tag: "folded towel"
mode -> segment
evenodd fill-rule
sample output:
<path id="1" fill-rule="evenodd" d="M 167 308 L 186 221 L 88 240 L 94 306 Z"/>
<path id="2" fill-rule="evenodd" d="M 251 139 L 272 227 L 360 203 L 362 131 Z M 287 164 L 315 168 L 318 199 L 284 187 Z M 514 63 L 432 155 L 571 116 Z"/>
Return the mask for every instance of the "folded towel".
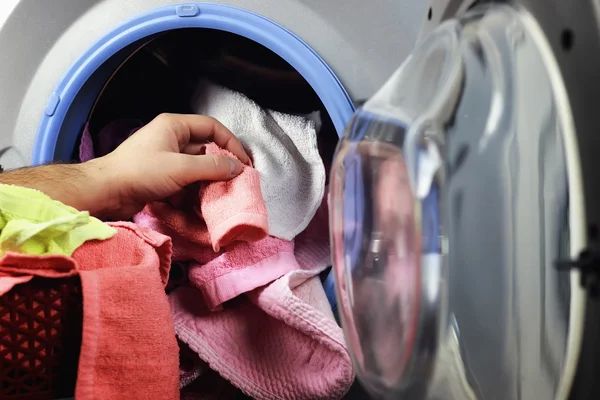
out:
<path id="1" fill-rule="evenodd" d="M 168 304 L 164 289 L 167 282 L 170 264 L 171 243 L 168 237 L 138 227 L 129 223 L 110 224 L 117 230 L 116 236 L 104 241 L 89 241 L 75 251 L 71 257 L 60 255 L 28 255 L 9 252 L 0 259 L 0 274 L 22 274 L 52 277 L 80 275 L 83 299 L 83 333 L 75 396 L 78 399 L 179 399 L 179 385 L 178 349 Z"/>
<path id="2" fill-rule="evenodd" d="M 200 191 L 200 202 L 201 214 L 205 221 L 209 232 L 214 251 L 218 252 L 221 247 L 236 241 L 254 242 L 267 237 L 267 213 L 261 192 L 260 181 L 258 173 L 255 169 L 248 166 L 243 166 L 242 173 L 228 181 L 204 182 Z M 212 143 L 205 146 L 206 154 L 225 155 L 231 157 L 236 157 L 226 150 L 219 148 L 216 144 Z"/>
<path id="3" fill-rule="evenodd" d="M 90 216 L 88 212 L 82 212 L 61 203 L 36 190 L 16 186 L 0 184 L 0 256 L 9 251 L 28 254 L 56 254 L 69 255 L 86 241 L 96 239 L 101 240 L 110 238 L 116 234 L 116 230 Z"/>
<path id="4" fill-rule="evenodd" d="M 225 302 L 250 291 L 270 283 L 291 271 L 299 269 L 294 253 L 294 243 L 271 237 L 255 243 L 237 243 L 227 248 L 215 258 L 215 252 L 198 249 L 195 259 L 200 262 L 189 266 L 189 281 L 201 291 L 206 305 L 212 310 L 217 310 Z"/>
<path id="5" fill-rule="evenodd" d="M 315 127 L 315 122 L 306 118 L 262 110 L 257 104 L 243 95 L 204 81 L 199 86 L 191 108 L 197 113 L 211 116 L 219 120 L 236 135 L 250 154 L 256 169 L 260 175 L 260 184 L 269 219 L 269 235 L 290 241 L 307 227 L 319 206 L 324 193 L 325 179 L 325 169 L 318 151 Z"/>
<path id="6" fill-rule="evenodd" d="M 217 254 L 214 250 L 214 243 L 223 242 L 223 235 L 214 235 L 216 242 L 211 241 L 208 227 L 196 212 L 192 211 L 193 206 L 183 198 L 179 197 L 171 202 L 155 202 L 150 204 L 140 213 L 134 217 L 135 223 L 171 237 L 173 241 L 173 261 L 191 261 L 188 274 L 191 284 L 199 288 L 206 305 L 212 310 L 218 310 L 222 303 L 276 280 L 288 272 L 298 268 L 293 252 L 294 246 L 293 242 L 270 237 L 251 243 L 238 241 L 228 245 Z M 254 239 L 257 234 L 262 235 L 265 231 L 258 227 L 266 228 L 266 216 L 259 213 L 265 207 L 260 197 L 256 198 L 249 196 L 253 203 L 234 190 L 222 191 L 222 182 L 212 182 L 206 186 L 217 185 L 221 186 L 209 195 L 201 194 L 203 215 L 212 220 L 211 226 L 231 226 L 233 231 L 238 233 L 235 238 Z M 249 214 L 257 223 L 253 225 L 245 220 Z M 245 230 L 255 231 L 251 234 L 245 234 Z M 258 184 L 254 189 L 260 194 Z M 175 208 L 172 203 L 176 203 L 179 208 Z M 225 242 L 231 242 L 233 236 Z"/>
<path id="7" fill-rule="evenodd" d="M 184 210 L 171 208 L 167 203 L 162 202 L 149 205 L 134 217 L 135 223 L 171 237 L 173 242 L 173 260 L 179 262 L 189 262 L 187 267 L 189 282 L 201 290 L 201 296 L 210 310 L 218 310 L 221 304 L 237 296 L 265 285 L 279 278 L 288 272 L 298 267 L 293 253 L 294 243 L 271 237 L 252 243 L 237 242 L 224 248 L 220 253 L 215 253 L 210 242 L 204 222 L 196 215 L 192 216 Z M 192 218 L 186 220 L 186 214 Z"/>
<path id="8" fill-rule="evenodd" d="M 124 141 L 143 126 L 142 121 L 131 119 L 121 119 L 111 122 L 100 131 L 97 136 L 96 145 L 94 145 L 94 141 L 89 130 L 89 124 L 85 125 L 82 135 L 79 148 L 79 156 L 80 162 L 86 162 L 96 157 L 100 157 L 110 153 L 120 145 Z"/>
<path id="9" fill-rule="evenodd" d="M 309 228 L 296 239 L 295 255 L 298 262 L 296 269 L 270 284 L 249 293 L 247 297 L 239 297 L 219 312 L 208 312 L 198 297 L 197 289 L 183 286 L 169 295 L 178 338 L 184 342 L 216 371 L 250 396 L 257 399 L 340 399 L 351 386 L 354 376 L 352 363 L 344 341 L 342 330 L 336 323 L 318 276 L 330 263 L 329 246 L 326 237 L 328 226 L 326 202 Z"/>

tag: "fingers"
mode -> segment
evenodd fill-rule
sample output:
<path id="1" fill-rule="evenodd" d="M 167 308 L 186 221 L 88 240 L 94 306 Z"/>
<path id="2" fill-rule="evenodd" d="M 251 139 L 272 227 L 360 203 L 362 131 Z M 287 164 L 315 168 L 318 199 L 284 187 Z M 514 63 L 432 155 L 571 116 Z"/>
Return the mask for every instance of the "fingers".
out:
<path id="1" fill-rule="evenodd" d="M 230 157 L 217 155 L 199 155 L 177 154 L 172 154 L 170 165 L 171 175 L 174 180 L 181 186 L 186 186 L 199 181 L 213 181 L 230 179 L 240 174 L 243 167 L 242 163 L 236 159 Z"/>
<path id="2" fill-rule="evenodd" d="M 181 153 L 191 155 L 202 155 L 206 153 L 206 143 L 202 143 L 192 142 L 188 144 L 181 151 Z"/>
<path id="3" fill-rule="evenodd" d="M 210 117 L 195 115 L 161 114 L 157 119 L 159 123 L 165 124 L 166 127 L 169 127 L 176 136 L 181 148 L 185 147 L 189 142 L 196 142 L 211 141 L 215 143 L 220 147 L 229 151 L 237 157 L 244 163 L 249 163 L 249 158 L 239 140 L 223 125 L 215 119 Z"/>

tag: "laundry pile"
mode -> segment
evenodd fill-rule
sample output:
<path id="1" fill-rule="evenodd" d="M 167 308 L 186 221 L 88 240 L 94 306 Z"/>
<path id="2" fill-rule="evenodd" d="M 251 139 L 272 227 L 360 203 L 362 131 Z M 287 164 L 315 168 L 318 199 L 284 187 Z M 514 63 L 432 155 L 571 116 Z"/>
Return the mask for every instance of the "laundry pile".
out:
<path id="1" fill-rule="evenodd" d="M 49 277 L 80 275 L 84 307 L 83 337 L 75 398 L 88 398 L 219 399 L 236 398 L 238 390 L 255 399 L 335 399 L 343 397 L 353 383 L 354 371 L 341 329 L 336 323 L 319 276 L 330 265 L 325 169 L 317 146 L 318 114 L 296 116 L 265 110 L 243 95 L 205 81 L 200 84 L 191 105 L 195 112 L 217 118 L 240 139 L 253 161 L 237 177 L 225 182 L 204 182 L 192 185 L 167 200 L 150 203 L 129 222 L 104 224 L 85 213 L 70 209 L 38 193 L 35 198 L 15 187 L 0 187 L 0 256 L 0 295 L 36 275 Z M 143 125 L 139 120 L 115 120 L 93 136 L 85 126 L 79 149 L 81 162 L 107 154 Z M 40 214 L 47 218 L 17 213 L 18 195 L 57 212 Z M 206 154 L 231 154 L 210 142 L 203 147 Z"/>
<path id="2" fill-rule="evenodd" d="M 171 242 L 168 237 L 127 222 L 106 224 L 72 208 L 55 201 L 34 190 L 0 184 L 0 215 L 2 230 L 0 238 L 2 256 L 0 260 L 0 295 L 7 293 L 16 285 L 25 283 L 35 276 L 54 278 L 79 275 L 83 299 L 83 329 L 75 395 L 77 399 L 149 398 L 149 392 L 156 399 L 172 399 L 178 396 L 178 361 L 177 346 L 168 301 L 164 291 L 170 267 Z M 52 331 L 41 324 L 17 327 L 15 340 L 34 331 L 47 331 L 45 335 L 50 336 Z M 2 368 L 18 363 L 19 351 L 6 352 L 1 348 Z M 7 320 L 11 315 L 3 315 Z"/>

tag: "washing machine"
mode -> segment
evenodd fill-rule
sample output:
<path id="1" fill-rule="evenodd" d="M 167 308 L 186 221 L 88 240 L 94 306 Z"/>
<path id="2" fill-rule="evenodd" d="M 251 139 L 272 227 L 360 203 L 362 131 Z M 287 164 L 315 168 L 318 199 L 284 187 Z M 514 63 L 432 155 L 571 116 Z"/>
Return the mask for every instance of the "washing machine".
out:
<path id="1" fill-rule="evenodd" d="M 209 3 L 166 0 L 53 0 L 4 0 L 0 6 L 0 163 L 4 169 L 72 159 L 84 124 L 91 128 L 124 112 L 182 111 L 177 104 L 159 104 L 162 92 L 188 87 L 190 64 L 216 78 L 243 89 L 260 103 L 299 113 L 318 109 L 338 142 L 331 164 L 329 195 L 333 272 L 323 283 L 344 329 L 360 383 L 374 398 L 487 399 L 600 399 L 597 374 L 600 369 L 600 310 L 596 302 L 600 211 L 599 168 L 594 164 L 600 149 L 594 130 L 600 125 L 600 81 L 595 70 L 600 66 L 599 3 L 594 0 L 521 0 L 517 1 L 425 0 L 322 1 L 312 0 L 228 0 Z M 156 109 L 135 106 L 151 98 Z"/>
<path id="2" fill-rule="evenodd" d="M 57 145 L 44 140 L 46 127 L 62 125 L 56 139 L 68 136 L 63 125 L 71 123 L 68 114 L 71 107 L 78 107 L 84 115 L 91 107 L 80 92 L 83 87 L 88 102 L 100 93 L 103 83 L 137 44 L 160 33 L 180 29 L 216 29 L 245 37 L 274 51 L 305 77 L 327 107 L 337 129 L 341 130 L 352 114 L 355 103 L 369 98 L 385 81 L 409 53 L 421 29 L 421 21 L 426 19 L 429 5 L 425 2 L 380 0 L 368 6 L 361 2 L 344 2 L 343 6 L 336 2 L 284 0 L 280 1 L 231 0 L 208 3 L 188 3 L 166 0 L 121 1 L 91 0 L 77 1 L 63 0 L 45 4 L 28 0 L 6 0 L 0 7 L 0 38 L 3 55 L 0 92 L 4 93 L 0 106 L 3 132 L 0 147 L 4 149 L 0 163 L 7 168 L 65 158 L 65 153 L 61 153 L 62 142 Z M 73 143 L 63 143 L 67 148 Z"/>
<path id="3" fill-rule="evenodd" d="M 597 1 L 523 1 L 450 4 L 442 22 L 419 38 L 413 51 L 385 84 L 354 114 L 338 145 L 331 172 L 329 197 L 332 251 L 339 313 L 360 379 L 369 392 L 380 398 L 477 399 L 591 399 L 600 396 L 595 377 L 598 370 L 598 244 L 597 169 L 594 163 L 600 149 L 596 134 L 599 85 L 596 69 L 599 46 Z"/>

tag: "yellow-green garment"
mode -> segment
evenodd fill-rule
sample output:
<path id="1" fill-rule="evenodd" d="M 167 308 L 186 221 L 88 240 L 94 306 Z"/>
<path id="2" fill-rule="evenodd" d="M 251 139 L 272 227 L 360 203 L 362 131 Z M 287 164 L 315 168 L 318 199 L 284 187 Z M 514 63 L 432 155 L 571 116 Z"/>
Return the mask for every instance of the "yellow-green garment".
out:
<path id="1" fill-rule="evenodd" d="M 69 256 L 80 246 L 88 240 L 104 240 L 112 237 L 117 233 L 115 229 L 95 218 L 90 216 L 88 212 L 80 211 L 56 201 L 39 191 L 16 186 L 0 184 L 0 257 L 9 251 L 34 255 L 57 254 Z"/>

